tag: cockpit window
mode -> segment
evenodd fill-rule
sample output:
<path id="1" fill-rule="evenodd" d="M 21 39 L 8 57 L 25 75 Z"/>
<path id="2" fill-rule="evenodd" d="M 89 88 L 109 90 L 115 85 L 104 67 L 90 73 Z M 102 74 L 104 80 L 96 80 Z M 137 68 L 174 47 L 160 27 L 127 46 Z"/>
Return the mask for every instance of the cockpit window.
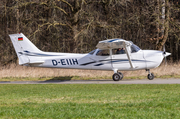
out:
<path id="1" fill-rule="evenodd" d="M 139 47 L 133 44 L 131 46 L 131 53 L 137 52 L 141 49 Z"/>
<path id="2" fill-rule="evenodd" d="M 95 54 L 98 56 L 109 56 L 110 52 L 109 54 L 109 50 L 100 50 Z"/>
<path id="3" fill-rule="evenodd" d="M 96 50 L 92 50 L 94 51 L 89 52 L 89 54 L 93 55 Z"/>
<path id="4" fill-rule="evenodd" d="M 118 48 L 116 49 L 112 49 L 112 53 L 113 55 L 126 54 L 125 48 Z"/>

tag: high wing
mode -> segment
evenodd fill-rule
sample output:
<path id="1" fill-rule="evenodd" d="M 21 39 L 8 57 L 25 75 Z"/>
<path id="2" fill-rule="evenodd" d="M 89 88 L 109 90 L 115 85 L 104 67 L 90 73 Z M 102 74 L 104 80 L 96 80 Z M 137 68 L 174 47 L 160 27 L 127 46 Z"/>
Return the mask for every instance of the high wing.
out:
<path id="1" fill-rule="evenodd" d="M 125 43 L 126 46 L 130 46 L 132 43 L 128 41 L 121 39 L 109 39 L 107 40 L 99 41 L 99 42 L 96 47 L 100 49 L 106 49 L 119 48 L 123 48 Z"/>
<path id="2" fill-rule="evenodd" d="M 109 39 L 107 40 L 99 41 L 99 42 L 96 46 L 97 48 L 102 49 L 108 49 L 121 48 L 125 48 L 126 53 L 130 64 L 132 69 L 135 67 L 133 66 L 130 54 L 131 52 L 129 46 L 133 45 L 132 44 L 131 42 L 121 39 Z M 110 55 L 112 55 L 111 53 Z"/>

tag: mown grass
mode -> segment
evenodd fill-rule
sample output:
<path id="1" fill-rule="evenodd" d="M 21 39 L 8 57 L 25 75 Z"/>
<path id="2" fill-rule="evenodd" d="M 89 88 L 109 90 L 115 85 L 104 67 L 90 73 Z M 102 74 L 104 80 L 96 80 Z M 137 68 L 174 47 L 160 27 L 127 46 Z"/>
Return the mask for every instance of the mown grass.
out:
<path id="1" fill-rule="evenodd" d="M 43 85 L 41 84 L 33 85 L 7 84 L 5 85 L 0 85 L 0 118 L 64 118 L 134 118 L 173 118 L 180 118 L 180 100 L 179 102 L 180 94 L 180 85 L 176 84 L 170 85 L 154 85 L 150 84 L 142 85 L 128 85 L 106 84 L 60 84 L 62 85 L 54 84 L 47 84 Z"/>
<path id="2" fill-rule="evenodd" d="M 113 80 L 112 77 L 113 76 L 107 76 L 101 77 L 95 76 L 97 77 L 92 77 L 76 76 L 59 76 L 57 77 L 6 77 L 0 78 L 0 81 L 41 81 L 56 80 L 62 81 L 67 80 L 102 80 L 106 79 Z M 180 75 L 164 75 L 160 76 L 155 76 L 155 80 L 157 78 L 165 79 L 176 78 L 180 78 Z M 139 80 L 143 79 L 147 79 L 148 81 L 147 76 L 127 76 L 122 79 L 124 80 L 135 79 L 139 79 Z"/>

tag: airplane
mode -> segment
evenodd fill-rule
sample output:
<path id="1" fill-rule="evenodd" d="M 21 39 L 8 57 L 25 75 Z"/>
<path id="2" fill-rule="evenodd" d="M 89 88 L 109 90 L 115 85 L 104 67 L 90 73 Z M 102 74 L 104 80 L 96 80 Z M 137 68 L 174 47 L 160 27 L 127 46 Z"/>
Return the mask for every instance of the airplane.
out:
<path id="1" fill-rule="evenodd" d="M 11 34 L 9 35 L 14 47 L 19 60 L 19 65 L 29 66 L 34 67 L 59 68 L 79 69 L 102 70 L 107 70 L 114 71 L 112 78 L 114 81 L 118 81 L 123 79 L 123 75 L 120 71 L 128 71 L 141 70 L 145 69 L 148 73 L 147 79 L 152 80 L 154 79 L 154 74 L 150 72 L 150 69 L 155 68 L 159 66 L 163 60 L 163 58 L 168 56 L 172 54 L 164 51 L 150 50 L 142 50 L 132 42 L 123 39 L 117 38 L 104 40 L 99 42 L 96 47 L 98 48 L 86 54 L 70 53 L 64 53 L 48 52 L 44 52 L 40 50 L 22 33 L 17 33 L 19 34 Z"/>

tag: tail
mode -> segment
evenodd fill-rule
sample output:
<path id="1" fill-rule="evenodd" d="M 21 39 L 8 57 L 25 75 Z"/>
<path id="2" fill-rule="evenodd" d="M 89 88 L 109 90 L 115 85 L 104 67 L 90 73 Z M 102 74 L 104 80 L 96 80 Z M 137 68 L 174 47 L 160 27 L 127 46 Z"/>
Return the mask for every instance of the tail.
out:
<path id="1" fill-rule="evenodd" d="M 9 35 L 13 44 L 14 47 L 17 55 L 19 59 L 19 65 L 24 65 L 31 64 L 42 63 L 45 62 L 41 60 L 41 57 L 35 57 L 35 54 L 40 53 L 42 53 L 42 51 L 37 48 L 24 34 L 20 33 L 18 34 L 13 34 Z"/>

